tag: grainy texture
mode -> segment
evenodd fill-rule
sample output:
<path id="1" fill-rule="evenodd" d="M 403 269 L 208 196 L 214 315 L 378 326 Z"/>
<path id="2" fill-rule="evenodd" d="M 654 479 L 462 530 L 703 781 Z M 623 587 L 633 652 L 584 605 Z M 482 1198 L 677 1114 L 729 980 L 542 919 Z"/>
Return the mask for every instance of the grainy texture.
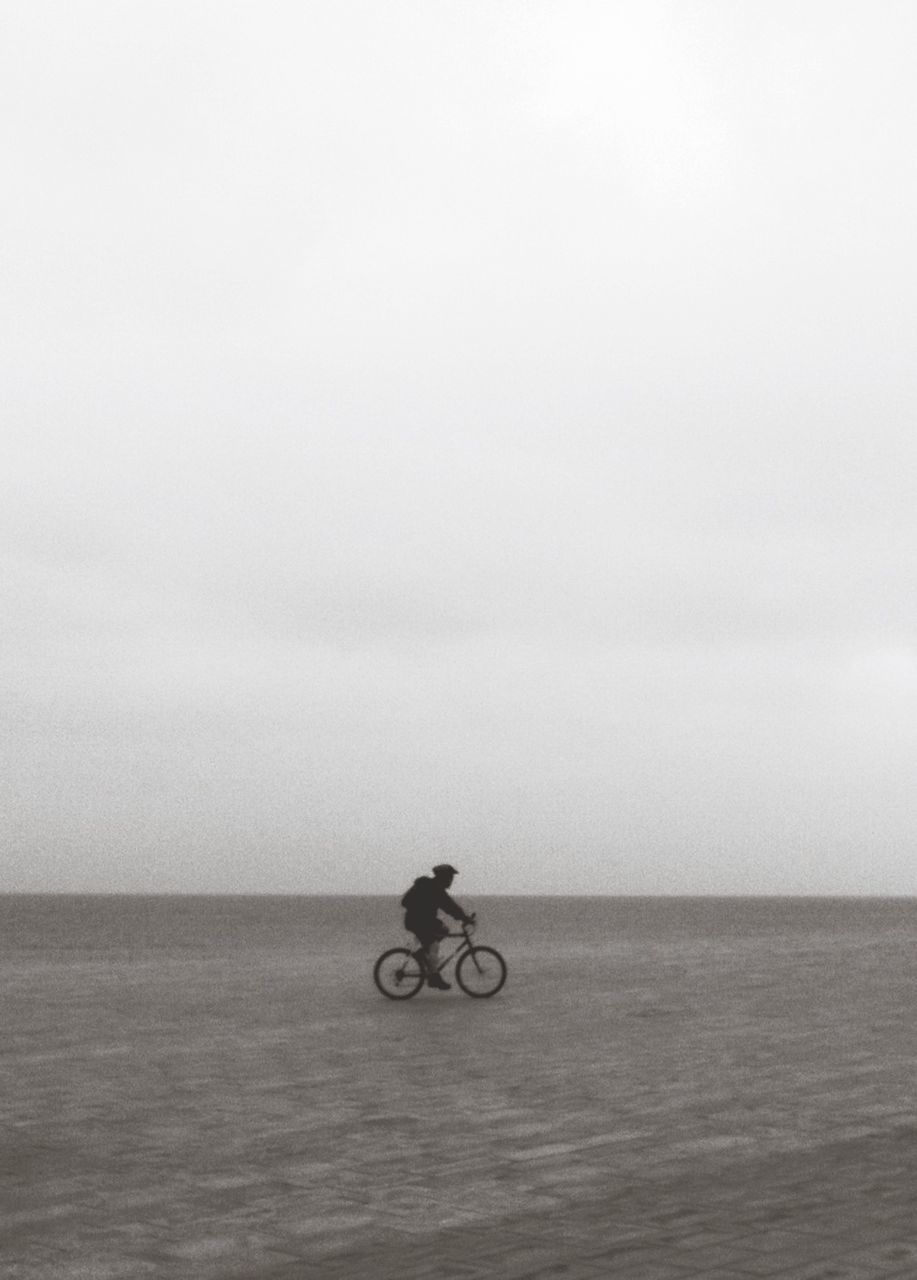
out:
<path id="1" fill-rule="evenodd" d="M 840 1280 L 917 1274 L 917 1045 L 912 1008 L 917 966 L 909 930 L 880 933 L 813 933 L 722 942 L 700 939 L 540 945 L 537 935 L 507 950 L 510 981 L 492 1002 L 427 991 L 405 1005 L 385 1001 L 371 985 L 375 943 L 398 942 L 397 934 L 322 952 L 265 946 L 210 956 L 7 963 L 2 972 L 2 1280 L 125 1280 L 147 1276 L 188 1280 L 470 1277 L 656 1280 L 685 1276 Z M 480 940 L 505 945 L 499 932 L 483 930 Z"/>

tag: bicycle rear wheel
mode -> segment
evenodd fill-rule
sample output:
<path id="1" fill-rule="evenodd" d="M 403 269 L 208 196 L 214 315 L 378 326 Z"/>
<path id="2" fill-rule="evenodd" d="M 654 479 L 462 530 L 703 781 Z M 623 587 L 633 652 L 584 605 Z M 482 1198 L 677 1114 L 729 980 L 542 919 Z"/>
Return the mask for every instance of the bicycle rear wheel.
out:
<path id="1" fill-rule="evenodd" d="M 380 991 L 390 999 L 401 1000 L 413 997 L 421 989 L 424 979 L 418 962 L 407 948 L 394 948 L 382 954 L 376 962 L 373 972 L 374 981 Z"/>
<path id="2" fill-rule="evenodd" d="M 456 968 L 456 979 L 462 990 L 471 997 L 484 998 L 492 996 L 500 990 L 506 981 L 507 969 L 504 959 L 495 949 L 483 945 L 472 948 L 461 956 Z"/>

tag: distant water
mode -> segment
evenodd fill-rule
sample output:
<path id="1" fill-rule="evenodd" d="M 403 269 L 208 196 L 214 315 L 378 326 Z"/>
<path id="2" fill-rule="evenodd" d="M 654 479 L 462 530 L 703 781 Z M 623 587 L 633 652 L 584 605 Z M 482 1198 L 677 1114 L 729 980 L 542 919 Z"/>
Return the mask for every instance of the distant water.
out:
<path id="1" fill-rule="evenodd" d="M 387 945 L 397 945 L 403 937 L 398 897 L 327 896 L 128 896 L 0 895 L 0 964 L 152 961 L 256 952 L 313 954 L 372 953 Z M 767 939 L 796 947 L 810 942 L 820 944 L 868 945 L 872 941 L 917 942 L 917 899 L 840 898 L 482 897 L 461 894 L 460 901 L 480 917 L 479 939 L 511 952 L 578 952 L 647 945 L 674 948 L 734 947 Z"/>

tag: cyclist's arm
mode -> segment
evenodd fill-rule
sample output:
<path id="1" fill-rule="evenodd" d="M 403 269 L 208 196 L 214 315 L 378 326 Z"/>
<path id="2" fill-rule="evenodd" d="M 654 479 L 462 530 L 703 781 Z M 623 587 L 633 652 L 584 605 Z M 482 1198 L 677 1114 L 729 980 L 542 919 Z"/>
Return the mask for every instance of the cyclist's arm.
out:
<path id="1" fill-rule="evenodd" d="M 468 915 L 449 894 L 444 891 L 439 905 L 441 909 L 453 918 L 467 924 L 472 922 L 474 918 L 473 915 Z"/>

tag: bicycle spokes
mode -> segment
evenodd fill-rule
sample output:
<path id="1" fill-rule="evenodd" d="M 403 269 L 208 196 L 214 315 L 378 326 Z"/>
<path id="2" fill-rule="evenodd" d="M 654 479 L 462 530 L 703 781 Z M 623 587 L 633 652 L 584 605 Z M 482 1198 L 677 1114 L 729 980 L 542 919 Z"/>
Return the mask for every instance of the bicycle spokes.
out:
<path id="1" fill-rule="evenodd" d="M 374 980 L 382 993 L 392 999 L 407 999 L 415 995 L 423 986 L 423 976 L 416 960 L 408 951 L 402 948 L 396 948 L 383 954 L 376 963 L 374 970 Z"/>
<path id="2" fill-rule="evenodd" d="M 500 990 L 506 980 L 506 963 L 498 952 L 488 947 L 474 947 L 465 952 L 459 961 L 456 970 L 456 977 L 460 987 L 469 995 L 476 997 L 488 997 Z"/>
<path id="3" fill-rule="evenodd" d="M 413 950 L 404 946 L 386 951 L 376 962 L 373 973 L 375 983 L 383 994 L 394 1000 L 406 1000 L 418 993 L 426 981 L 434 988 L 448 988 L 449 984 L 437 980 L 451 964 L 455 963 L 455 976 L 459 986 L 466 994 L 475 997 L 487 997 L 496 994 L 504 985 L 507 974 L 506 964 L 499 952 L 490 947 L 472 945 L 470 937 L 472 926 L 464 926 L 461 933 L 448 934 L 450 938 L 458 940 L 459 944 L 451 953 L 441 958 L 436 966 L 428 969 L 422 949 Z"/>

